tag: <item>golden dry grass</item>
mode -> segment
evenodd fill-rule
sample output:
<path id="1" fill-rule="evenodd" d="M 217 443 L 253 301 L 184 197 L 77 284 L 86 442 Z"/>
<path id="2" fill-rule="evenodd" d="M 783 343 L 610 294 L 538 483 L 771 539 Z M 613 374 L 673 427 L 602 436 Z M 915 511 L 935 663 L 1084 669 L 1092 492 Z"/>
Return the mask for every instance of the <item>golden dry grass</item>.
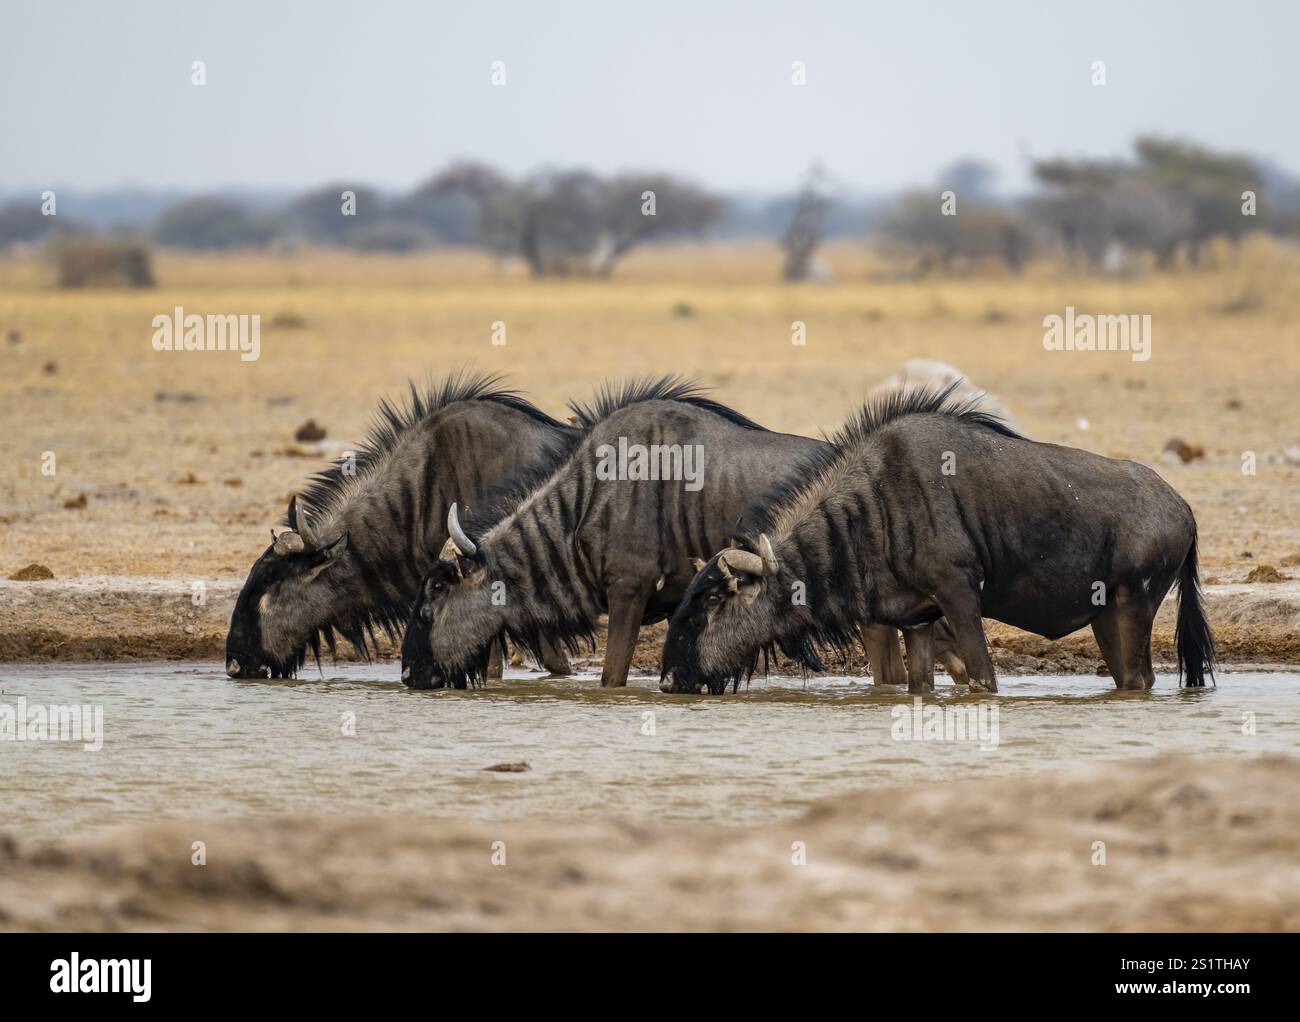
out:
<path id="1" fill-rule="evenodd" d="M 1300 261 L 1295 254 L 1258 241 L 1220 255 L 1215 269 L 1114 281 L 1039 267 L 1021 279 L 992 274 L 960 279 L 896 280 L 860 246 L 839 246 L 826 253 L 836 284 L 780 285 L 778 252 L 767 246 L 675 248 L 637 252 L 610 281 L 537 281 L 474 253 L 370 256 L 323 252 L 205 256 L 161 253 L 155 265 L 159 286 L 151 291 L 59 291 L 36 256 L 0 260 L 0 444 L 6 469 L 0 488 L 4 575 L 38 560 L 61 577 L 101 573 L 167 574 L 195 578 L 241 575 L 262 548 L 286 498 L 321 461 L 288 455 L 296 426 L 313 417 L 335 442 L 359 439 L 378 396 L 399 393 L 407 380 L 463 366 L 503 372 L 553 415 L 607 378 L 672 371 L 701 378 L 723 399 L 775 428 L 812 434 L 833 429 L 872 385 L 909 357 L 942 358 L 998 394 L 1030 436 L 1155 463 L 1171 436 L 1205 447 L 1204 461 L 1158 468 L 1190 501 L 1199 516 L 1207 574 L 1235 581 L 1261 560 L 1274 563 L 1300 550 L 1299 469 L 1267 460 L 1300 439 L 1295 389 L 1300 363 Z M 260 313 L 263 323 L 261 360 L 246 364 L 230 353 L 158 353 L 150 347 L 152 317 L 178 305 L 197 313 Z M 1120 353 L 1045 352 L 1042 318 L 1068 305 L 1082 312 L 1151 314 L 1154 357 L 1143 365 Z M 43 451 L 56 452 L 58 472 L 50 478 L 40 472 Z M 1242 476 L 1242 452 L 1258 454 L 1258 475 Z M 807 346 L 790 344 L 794 320 L 807 323 Z M 507 324 L 507 346 L 491 345 L 492 322 Z M 193 403 L 155 399 L 160 393 L 197 395 Z M 83 493 L 86 507 L 64 509 Z"/>

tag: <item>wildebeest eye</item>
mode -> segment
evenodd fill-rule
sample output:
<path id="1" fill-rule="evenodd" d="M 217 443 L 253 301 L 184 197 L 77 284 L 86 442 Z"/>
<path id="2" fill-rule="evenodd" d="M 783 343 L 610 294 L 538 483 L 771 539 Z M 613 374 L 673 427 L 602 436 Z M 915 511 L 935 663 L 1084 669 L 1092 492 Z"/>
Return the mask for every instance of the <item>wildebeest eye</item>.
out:
<path id="1" fill-rule="evenodd" d="M 710 593 L 706 598 L 706 603 L 711 606 L 715 606 L 721 602 L 722 602 L 722 596 L 716 592 L 714 593 Z"/>

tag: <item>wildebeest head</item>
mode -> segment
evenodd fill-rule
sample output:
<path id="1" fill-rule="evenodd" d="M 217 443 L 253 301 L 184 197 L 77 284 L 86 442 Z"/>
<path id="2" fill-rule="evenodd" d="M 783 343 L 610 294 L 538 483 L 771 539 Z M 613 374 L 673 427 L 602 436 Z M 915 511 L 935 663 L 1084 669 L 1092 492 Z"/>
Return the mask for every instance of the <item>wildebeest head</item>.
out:
<path id="1" fill-rule="evenodd" d="M 769 586 L 776 586 L 779 563 L 768 537 L 764 534 L 752 548 L 733 546 L 714 555 L 708 562 L 697 562 L 697 572 L 671 619 L 663 652 L 660 688 L 663 692 L 721 694 L 729 684 L 754 667 L 759 652 L 777 640 L 770 630 L 770 600 L 761 600 Z"/>
<path id="2" fill-rule="evenodd" d="M 309 647 L 319 655 L 319 634 L 331 617 L 331 586 L 320 583 L 330 581 L 329 574 L 345 575 L 349 556 L 346 532 L 322 535 L 298 506 L 296 496 L 288 504 L 288 530 L 279 534 L 254 564 L 237 599 L 226 644 L 226 671 L 231 678 L 292 677 L 304 662 Z"/>
<path id="3" fill-rule="evenodd" d="M 488 581 L 487 557 L 482 542 L 473 542 L 459 525 L 457 504 L 451 504 L 447 522 L 449 537 L 438 560 L 421 581 L 402 642 L 402 682 L 414 689 L 465 688 L 485 676 L 492 644 L 500 639 L 503 623 L 500 603 Z"/>

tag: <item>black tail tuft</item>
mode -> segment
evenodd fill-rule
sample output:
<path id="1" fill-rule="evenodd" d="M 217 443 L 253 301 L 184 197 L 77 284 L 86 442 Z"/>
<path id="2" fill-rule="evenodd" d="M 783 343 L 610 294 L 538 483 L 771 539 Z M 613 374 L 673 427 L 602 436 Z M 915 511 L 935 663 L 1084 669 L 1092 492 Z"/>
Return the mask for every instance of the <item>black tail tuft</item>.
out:
<path id="1" fill-rule="evenodd" d="M 1176 644 L 1180 680 L 1185 676 L 1187 687 L 1201 687 L 1205 686 L 1205 673 L 1208 669 L 1212 680 L 1215 653 L 1213 637 L 1202 608 L 1198 571 L 1197 539 L 1194 533 L 1192 543 L 1180 570 L 1179 579 L 1180 592 L 1176 628 Z"/>

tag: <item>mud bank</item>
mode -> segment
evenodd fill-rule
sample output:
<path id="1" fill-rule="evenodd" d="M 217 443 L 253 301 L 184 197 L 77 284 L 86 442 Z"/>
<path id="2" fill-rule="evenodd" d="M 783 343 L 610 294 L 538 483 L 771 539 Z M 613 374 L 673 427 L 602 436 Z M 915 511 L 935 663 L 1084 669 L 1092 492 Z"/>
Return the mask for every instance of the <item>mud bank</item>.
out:
<path id="1" fill-rule="evenodd" d="M 241 582 L 122 576 L 89 576 L 74 579 L 25 582 L 0 581 L 0 661 L 60 660 L 64 661 L 218 659 L 223 656 L 225 635 Z M 1207 609 L 1224 663 L 1280 665 L 1300 663 L 1300 579 L 1281 583 L 1225 584 L 1204 587 Z M 1104 673 L 1104 667 L 1090 630 L 1054 642 L 988 621 L 990 643 L 998 670 L 1008 674 L 1047 673 Z M 1168 599 L 1159 614 L 1154 635 L 1155 658 L 1164 666 L 1174 663 L 1174 622 L 1176 599 Z M 634 660 L 634 671 L 657 673 L 665 625 L 644 629 Z M 830 657 L 828 674 L 867 675 L 866 658 L 860 654 L 847 658 Z M 603 642 L 596 655 L 577 658 L 575 668 L 599 667 Z"/>
<path id="2" fill-rule="evenodd" d="M 621 823 L 462 823 L 393 816 L 369 818 L 307 817 L 171 822 L 145 825 L 54 845 L 30 846 L 0 834 L 0 928 L 12 930 L 269 930 L 417 928 L 444 930 L 1143 930 L 1166 931 L 1297 930 L 1300 916 L 1300 760 L 1163 760 L 1086 767 L 1063 774 L 877 790 L 825 801 L 796 821 L 754 828 L 644 828 Z M 206 865 L 191 864 L 195 841 L 205 842 Z"/>

